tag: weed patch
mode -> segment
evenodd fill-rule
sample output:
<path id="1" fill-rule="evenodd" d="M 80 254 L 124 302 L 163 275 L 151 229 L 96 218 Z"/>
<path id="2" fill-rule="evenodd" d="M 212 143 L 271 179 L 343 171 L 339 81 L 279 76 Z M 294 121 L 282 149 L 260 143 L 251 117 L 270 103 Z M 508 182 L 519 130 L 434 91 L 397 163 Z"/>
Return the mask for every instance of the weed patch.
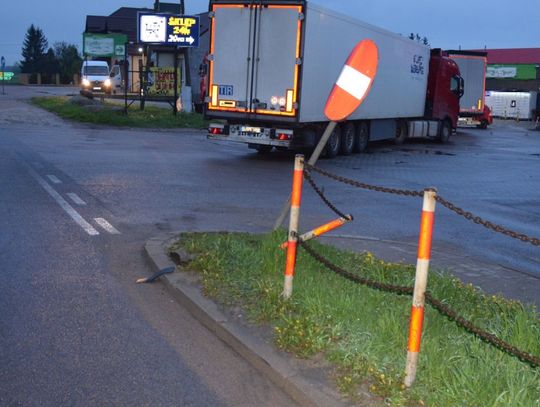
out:
<path id="1" fill-rule="evenodd" d="M 403 381 L 411 297 L 378 291 L 352 283 L 327 270 L 300 249 L 292 299 L 285 301 L 280 296 L 283 284 L 284 254 L 277 246 L 286 239 L 286 232 L 280 231 L 262 236 L 226 233 L 204 234 L 184 234 L 177 244 L 198 257 L 188 267 L 201 273 L 204 293 L 223 305 L 242 306 L 252 323 L 272 325 L 275 345 L 303 359 L 322 354 L 335 368 L 335 381 L 339 389 L 353 400 L 361 398 L 368 392 L 386 405 L 399 406 L 540 406 L 540 371 L 488 345 L 457 326 L 432 308 L 427 307 L 417 380 L 411 389 L 404 389 Z M 519 348 L 535 355 L 540 354 L 540 324 L 535 309 L 497 296 L 486 296 L 470 285 L 465 285 L 455 278 L 432 271 L 429 278 L 429 289 L 435 297 L 448 303 L 463 316 Z M 387 263 L 369 254 L 358 254 L 315 243 L 316 250 L 337 265 L 354 273 L 386 283 L 401 285 L 414 285 L 414 267 Z"/>
<path id="2" fill-rule="evenodd" d="M 175 116 L 170 109 L 146 105 L 145 110 L 141 111 L 138 106 L 133 105 L 129 107 L 127 116 L 123 111 L 123 107 L 116 104 L 103 103 L 97 106 L 82 106 L 77 104 L 71 103 L 69 97 L 55 96 L 53 97 L 34 97 L 31 101 L 35 105 L 57 114 L 61 117 L 67 119 L 80 122 L 113 126 L 124 127 L 157 128 L 196 128 L 198 129 L 207 128 L 207 123 L 200 114 L 192 113 L 179 113 Z"/>

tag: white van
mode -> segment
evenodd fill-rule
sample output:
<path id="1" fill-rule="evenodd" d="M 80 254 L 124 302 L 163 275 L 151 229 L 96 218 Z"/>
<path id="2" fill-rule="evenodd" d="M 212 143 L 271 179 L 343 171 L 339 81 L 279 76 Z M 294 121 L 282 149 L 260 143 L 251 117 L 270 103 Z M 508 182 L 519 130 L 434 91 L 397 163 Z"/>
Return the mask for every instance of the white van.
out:
<path id="1" fill-rule="evenodd" d="M 84 61 L 81 70 L 81 88 L 83 91 L 111 93 L 112 85 L 109 74 L 109 67 L 107 62 L 103 61 Z"/>

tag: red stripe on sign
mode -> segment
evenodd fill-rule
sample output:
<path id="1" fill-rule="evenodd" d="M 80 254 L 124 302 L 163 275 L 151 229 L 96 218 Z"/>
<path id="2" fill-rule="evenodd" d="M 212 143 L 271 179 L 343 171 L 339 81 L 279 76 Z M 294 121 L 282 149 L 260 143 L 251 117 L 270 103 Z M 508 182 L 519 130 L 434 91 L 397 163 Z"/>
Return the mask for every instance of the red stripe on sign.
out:
<path id="1" fill-rule="evenodd" d="M 371 78 L 375 77 L 377 71 L 378 59 L 378 50 L 374 42 L 369 40 L 361 42 L 358 46 L 356 52 L 352 53 L 347 60 L 346 65 L 348 65 L 367 76 Z"/>

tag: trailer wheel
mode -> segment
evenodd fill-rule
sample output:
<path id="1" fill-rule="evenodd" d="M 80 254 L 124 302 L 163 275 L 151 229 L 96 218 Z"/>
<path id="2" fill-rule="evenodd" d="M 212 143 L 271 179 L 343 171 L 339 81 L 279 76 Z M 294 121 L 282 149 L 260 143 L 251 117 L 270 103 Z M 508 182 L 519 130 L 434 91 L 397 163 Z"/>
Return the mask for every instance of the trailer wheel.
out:
<path id="1" fill-rule="evenodd" d="M 481 121 L 479 125 L 477 125 L 477 128 L 482 129 L 487 129 L 488 125 L 488 121 L 484 119 L 482 120 Z"/>
<path id="2" fill-rule="evenodd" d="M 256 145 L 253 147 L 257 152 L 257 153 L 262 155 L 270 153 L 273 148 L 273 146 L 269 145 Z"/>
<path id="3" fill-rule="evenodd" d="M 405 141 L 407 137 L 407 132 L 408 128 L 407 126 L 407 122 L 403 120 L 397 122 L 396 131 L 396 135 L 394 141 L 396 145 L 402 145 Z"/>
<path id="4" fill-rule="evenodd" d="M 439 139 L 440 143 L 444 144 L 448 143 L 452 132 L 452 127 L 449 121 L 445 119 L 442 123 L 439 135 Z"/>
<path id="5" fill-rule="evenodd" d="M 369 125 L 367 121 L 362 121 L 357 124 L 356 128 L 355 141 L 355 147 L 354 151 L 358 153 L 362 153 L 362 152 L 366 151 L 369 141 Z"/>
<path id="6" fill-rule="evenodd" d="M 349 155 L 353 152 L 355 141 L 355 125 L 351 122 L 346 122 L 343 127 L 341 134 L 341 144 L 340 151 L 342 155 Z"/>
<path id="7" fill-rule="evenodd" d="M 336 156 L 340 151 L 341 137 L 341 130 L 339 125 L 336 125 L 335 129 L 330 136 L 326 144 L 325 149 L 325 158 L 332 158 Z"/>

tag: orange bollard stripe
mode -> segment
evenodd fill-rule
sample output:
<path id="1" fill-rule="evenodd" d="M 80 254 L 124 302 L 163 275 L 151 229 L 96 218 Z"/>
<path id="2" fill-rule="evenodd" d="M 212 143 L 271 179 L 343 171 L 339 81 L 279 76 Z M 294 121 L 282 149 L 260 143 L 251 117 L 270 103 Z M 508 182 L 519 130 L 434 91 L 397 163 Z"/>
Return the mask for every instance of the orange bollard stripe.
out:
<path id="1" fill-rule="evenodd" d="M 313 231 L 314 236 L 319 236 L 337 228 L 343 225 L 345 222 L 342 218 L 335 220 L 328 223 L 317 228 Z"/>
<path id="2" fill-rule="evenodd" d="M 415 307 L 413 304 L 411 311 L 410 325 L 408 347 L 408 351 L 413 352 L 419 352 L 420 348 L 421 339 L 423 322 L 424 314 L 424 307 Z"/>
<path id="3" fill-rule="evenodd" d="M 300 206 L 302 191 L 303 171 L 299 170 L 294 170 L 293 181 L 293 189 L 291 199 L 291 206 L 295 206 L 298 207 Z"/>
<path id="4" fill-rule="evenodd" d="M 429 260 L 430 258 L 434 220 L 434 212 L 422 211 L 421 225 L 420 229 L 420 233 L 418 247 L 418 259 Z"/>
<path id="5" fill-rule="evenodd" d="M 286 263 L 285 276 L 293 276 L 295 267 L 296 260 L 297 246 L 297 242 L 293 241 L 289 241 L 288 243 L 288 247 L 286 259 Z"/>

